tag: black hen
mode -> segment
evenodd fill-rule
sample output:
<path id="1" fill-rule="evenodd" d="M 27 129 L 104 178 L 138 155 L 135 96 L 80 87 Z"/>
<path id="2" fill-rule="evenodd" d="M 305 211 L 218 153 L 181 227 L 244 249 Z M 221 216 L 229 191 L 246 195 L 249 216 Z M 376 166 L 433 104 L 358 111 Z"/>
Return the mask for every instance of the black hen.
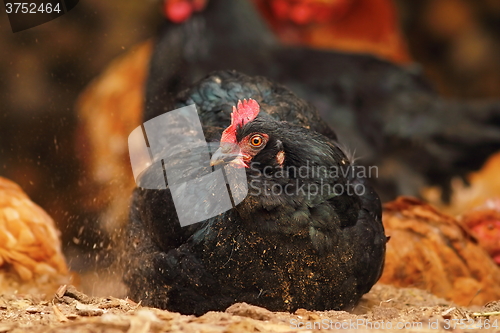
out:
<path id="1" fill-rule="evenodd" d="M 125 281 L 129 288 L 131 298 L 144 304 L 189 314 L 199 315 L 211 310 L 223 310 L 235 302 L 246 302 L 277 311 L 295 311 L 298 307 L 313 310 L 348 309 L 355 305 L 380 277 L 384 261 L 386 239 L 381 221 L 381 205 L 377 195 L 355 169 L 353 163 L 337 144 L 335 135 L 319 117 L 315 109 L 288 90 L 261 77 L 250 77 L 234 72 L 225 71 L 214 73 L 179 95 L 177 107 L 196 103 L 207 140 L 221 140 L 221 147 L 212 155 L 211 166 L 224 162 L 244 169 L 247 176 L 249 193 L 243 201 L 234 208 L 201 223 L 180 228 L 170 190 L 149 190 L 138 187 L 133 196 L 129 232 L 129 262 L 126 267 Z M 148 168 L 140 178 L 159 177 Z"/>
<path id="2" fill-rule="evenodd" d="M 145 120 L 149 119 L 173 108 L 173 99 L 180 90 L 214 70 L 234 69 L 250 75 L 262 75 L 287 86 L 299 96 L 314 104 L 321 115 L 336 131 L 341 141 L 354 149 L 366 165 L 380 166 L 377 190 L 387 200 L 399 194 L 418 195 L 421 187 L 427 184 L 441 185 L 447 191 L 452 177 L 461 176 L 480 167 L 489 155 L 500 149 L 500 103 L 450 101 L 442 98 L 429 86 L 420 74 L 370 56 L 339 53 L 301 48 L 284 47 L 275 41 L 272 34 L 248 0 L 211 0 L 205 11 L 192 17 L 189 21 L 180 25 L 167 24 L 161 31 L 152 58 L 147 90 Z"/>

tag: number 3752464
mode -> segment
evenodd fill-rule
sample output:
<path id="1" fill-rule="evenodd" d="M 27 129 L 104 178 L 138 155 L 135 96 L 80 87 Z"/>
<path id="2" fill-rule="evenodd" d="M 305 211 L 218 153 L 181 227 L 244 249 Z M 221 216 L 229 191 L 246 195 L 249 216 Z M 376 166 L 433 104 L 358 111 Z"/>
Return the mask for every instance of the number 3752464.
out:
<path id="1" fill-rule="evenodd" d="M 60 13 L 61 11 L 59 3 L 54 4 L 50 3 L 43 3 L 39 4 L 33 3 L 5 3 L 6 9 L 7 14 L 15 13 L 33 14 L 40 13 L 49 13 L 49 14 L 53 12 Z"/>

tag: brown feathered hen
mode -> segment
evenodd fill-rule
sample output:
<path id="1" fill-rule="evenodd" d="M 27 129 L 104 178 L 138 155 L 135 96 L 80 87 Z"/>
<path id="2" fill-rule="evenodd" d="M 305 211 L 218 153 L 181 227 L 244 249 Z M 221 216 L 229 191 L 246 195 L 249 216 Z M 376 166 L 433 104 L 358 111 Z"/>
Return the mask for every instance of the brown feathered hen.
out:
<path id="1" fill-rule="evenodd" d="M 338 50 L 357 53 L 369 53 L 396 63 L 409 63 L 411 59 L 402 33 L 399 24 L 397 9 L 392 0 L 252 0 L 283 43 L 307 46 L 317 48 Z"/>
<path id="2" fill-rule="evenodd" d="M 93 212 L 101 216 L 100 220 L 105 229 L 112 233 L 127 217 L 129 197 L 135 184 L 130 166 L 130 161 L 128 153 L 127 138 L 134 128 L 140 125 L 143 114 L 143 93 L 149 60 L 152 50 L 152 42 L 144 42 L 114 61 L 99 77 L 95 79 L 79 97 L 76 107 L 80 123 L 78 131 L 77 150 L 85 171 L 81 178 L 81 182 L 85 184 L 82 201 L 87 212 Z"/>
<path id="3" fill-rule="evenodd" d="M 464 225 L 468 226 L 474 236 L 478 239 L 479 243 L 491 256 L 498 265 L 500 265 L 500 152 L 488 158 L 488 160 L 480 170 L 472 173 L 467 177 L 468 185 L 461 179 L 454 179 L 452 183 L 452 193 L 450 203 L 444 204 L 440 198 L 441 191 L 437 187 L 427 188 L 423 191 L 424 197 L 435 205 L 442 211 L 457 217 Z"/>
<path id="4" fill-rule="evenodd" d="M 41 208 L 31 201 L 18 185 L 7 179 L 0 177 L 0 294 L 14 292 L 41 294 L 53 293 L 59 285 L 69 281 L 69 274 L 61 248 L 61 243 L 59 237 L 59 232 L 50 216 Z"/>
<path id="5" fill-rule="evenodd" d="M 466 179 L 468 185 L 461 178 L 456 178 L 452 181 L 451 188 L 451 195 L 449 203 L 444 203 L 441 198 L 441 190 L 437 187 L 428 187 L 422 190 L 422 196 L 442 211 L 454 216 L 462 215 L 479 207 L 483 206 L 490 200 L 500 199 L 500 152 L 489 157 L 480 170 L 469 174 Z"/>
<path id="6" fill-rule="evenodd" d="M 471 233 L 454 218 L 439 212 L 432 206 L 416 199 L 405 197 L 401 197 L 396 200 L 384 205 L 383 221 L 387 236 L 391 237 L 387 245 L 386 263 L 380 282 L 401 287 L 414 287 L 427 290 L 438 296 L 451 300 L 460 305 L 483 305 L 487 302 L 500 299 L 500 269 L 492 260 L 488 254 L 478 243 Z"/>
<path id="7" fill-rule="evenodd" d="M 470 228 L 472 233 L 478 240 L 480 244 L 490 255 L 497 264 L 500 265 L 500 199 L 490 200 L 483 206 L 473 210 L 461 216 L 462 222 Z"/>

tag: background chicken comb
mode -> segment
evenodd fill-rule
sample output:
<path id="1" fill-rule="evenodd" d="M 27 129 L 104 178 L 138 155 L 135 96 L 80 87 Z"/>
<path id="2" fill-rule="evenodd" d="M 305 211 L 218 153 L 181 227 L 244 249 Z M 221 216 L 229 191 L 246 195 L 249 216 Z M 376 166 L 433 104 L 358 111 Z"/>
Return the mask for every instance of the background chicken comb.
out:
<path id="1" fill-rule="evenodd" d="M 242 100 L 244 101 L 239 100 L 236 107 L 233 106 L 233 111 L 231 114 L 231 125 L 222 132 L 221 142 L 232 142 L 236 143 L 236 135 L 237 125 L 242 126 L 251 121 L 255 119 L 259 113 L 260 107 L 258 103 L 254 99 Z"/>

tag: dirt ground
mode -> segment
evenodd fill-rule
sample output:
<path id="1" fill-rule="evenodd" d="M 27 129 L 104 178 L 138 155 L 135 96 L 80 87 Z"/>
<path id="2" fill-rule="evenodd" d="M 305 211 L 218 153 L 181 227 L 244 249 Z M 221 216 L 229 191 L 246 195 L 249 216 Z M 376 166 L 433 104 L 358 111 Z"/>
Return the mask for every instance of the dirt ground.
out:
<path id="1" fill-rule="evenodd" d="M 262 308 L 242 303 L 235 304 L 223 312 L 210 312 L 200 317 L 181 315 L 177 313 L 144 307 L 128 299 L 90 297 L 78 291 L 72 286 L 62 286 L 53 297 L 47 297 L 31 295 L 20 295 L 0 296 L 0 333 L 33 332 L 123 332 L 134 333 L 157 332 L 197 332 L 201 333 L 216 332 L 277 332 L 354 331 L 399 331 L 403 329 L 408 332 L 500 332 L 500 301 L 490 303 L 482 308 L 466 308 L 458 306 L 418 289 L 403 289 L 379 284 L 373 287 L 372 291 L 364 296 L 361 303 L 350 313 L 342 311 L 307 311 L 301 308 L 292 314 L 288 313 L 272 312 Z"/>

